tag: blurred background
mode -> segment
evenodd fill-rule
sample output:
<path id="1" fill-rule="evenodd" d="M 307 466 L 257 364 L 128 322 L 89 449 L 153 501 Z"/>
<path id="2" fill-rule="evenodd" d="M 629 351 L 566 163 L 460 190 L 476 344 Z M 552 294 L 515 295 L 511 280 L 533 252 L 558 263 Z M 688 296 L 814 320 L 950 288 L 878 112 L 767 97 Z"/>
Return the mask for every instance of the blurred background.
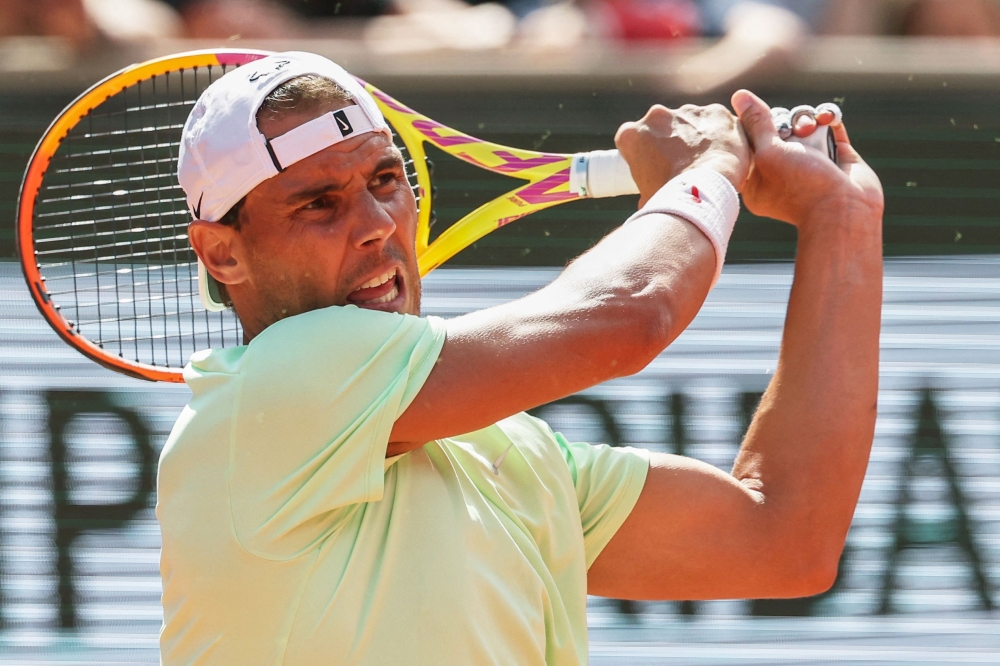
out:
<path id="1" fill-rule="evenodd" d="M 594 664 L 1000 664 L 1000 401 L 1000 3 L 989 0 L 613 0 L 472 2 L 436 0 L 0 0 L 0 663 L 155 663 L 159 623 L 158 530 L 153 513 L 157 454 L 188 395 L 186 388 L 133 381 L 96 366 L 62 344 L 35 311 L 15 260 L 13 230 L 18 187 L 33 147 L 57 112 L 89 86 L 127 64 L 178 51 L 221 46 L 317 51 L 440 122 L 493 141 L 560 152 L 610 147 L 617 124 L 641 116 L 650 104 L 726 102 L 736 87 L 749 86 L 777 105 L 838 101 L 857 147 L 876 169 L 886 189 L 886 279 L 879 416 L 873 458 L 834 589 L 809 600 L 646 603 L 590 600 L 591 657 Z M 644 372 L 536 410 L 570 438 L 684 453 L 728 469 L 776 360 L 795 247 L 794 228 L 742 214 L 726 271 L 690 330 Z M 564 205 L 494 232 L 427 278 L 424 311 L 450 317 L 517 297 L 550 281 L 559 269 L 634 211 L 634 198 Z M 510 181 L 440 158 L 435 208 L 444 225 L 507 189 Z"/>

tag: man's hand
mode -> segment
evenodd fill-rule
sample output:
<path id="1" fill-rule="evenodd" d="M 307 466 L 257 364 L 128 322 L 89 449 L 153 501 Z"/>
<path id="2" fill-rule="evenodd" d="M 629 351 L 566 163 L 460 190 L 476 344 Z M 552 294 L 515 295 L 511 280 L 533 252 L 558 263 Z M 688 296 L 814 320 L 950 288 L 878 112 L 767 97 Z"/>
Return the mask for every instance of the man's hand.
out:
<path id="1" fill-rule="evenodd" d="M 667 182 L 682 172 L 695 167 L 708 167 L 720 171 L 739 191 L 746 180 L 751 161 L 749 145 L 737 119 L 722 105 L 715 104 L 705 107 L 686 105 L 674 110 L 655 104 L 640 121 L 625 123 L 619 129 L 615 138 L 616 145 L 628 163 L 634 179 L 640 190 L 640 207 Z"/>
<path id="2" fill-rule="evenodd" d="M 778 139 L 766 104 L 743 90 L 732 99 L 756 152 L 754 169 L 743 195 L 750 210 L 795 224 L 799 230 L 795 274 L 776 371 L 756 413 L 730 475 L 698 461 L 653 452 L 645 486 L 631 514 L 588 571 L 589 593 L 619 598 L 650 599 L 774 598 L 819 594 L 834 582 L 838 562 L 864 477 L 875 425 L 878 378 L 879 336 L 882 284 L 881 227 L 882 193 L 877 178 L 854 151 L 843 127 L 836 128 L 841 169 L 819 151 Z"/>
<path id="3" fill-rule="evenodd" d="M 779 137 L 767 105 L 750 91 L 741 90 L 734 94 L 732 101 L 754 151 L 754 165 L 742 193 L 744 204 L 754 214 L 775 219 L 799 226 L 821 209 L 849 205 L 871 213 L 873 217 L 880 219 L 883 207 L 883 194 L 878 178 L 852 147 L 843 123 L 833 128 L 838 148 L 839 166 L 826 159 L 817 159 L 818 151 L 799 143 L 787 142 Z"/>

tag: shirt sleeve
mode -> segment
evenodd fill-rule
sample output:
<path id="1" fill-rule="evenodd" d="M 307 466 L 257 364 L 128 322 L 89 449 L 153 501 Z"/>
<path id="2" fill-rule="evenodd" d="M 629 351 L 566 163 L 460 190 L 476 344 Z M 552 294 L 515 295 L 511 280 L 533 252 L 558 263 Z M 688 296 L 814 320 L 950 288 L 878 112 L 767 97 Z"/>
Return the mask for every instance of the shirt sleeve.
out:
<path id="1" fill-rule="evenodd" d="M 230 454 L 230 497 L 235 533 L 244 548 L 259 556 L 278 559 L 292 557 L 314 546 L 343 523 L 360 504 L 382 499 L 385 455 L 392 425 L 413 400 L 433 368 L 446 338 L 443 320 L 336 306 L 299 315 L 272 325 L 249 344 L 240 368 L 240 386 L 231 431 Z"/>
<path id="2" fill-rule="evenodd" d="M 647 450 L 628 447 L 614 448 L 603 444 L 569 443 L 561 433 L 554 434 L 569 467 L 576 491 L 583 532 L 587 569 L 591 566 L 630 514 L 641 493 L 649 469 L 649 454 Z"/>

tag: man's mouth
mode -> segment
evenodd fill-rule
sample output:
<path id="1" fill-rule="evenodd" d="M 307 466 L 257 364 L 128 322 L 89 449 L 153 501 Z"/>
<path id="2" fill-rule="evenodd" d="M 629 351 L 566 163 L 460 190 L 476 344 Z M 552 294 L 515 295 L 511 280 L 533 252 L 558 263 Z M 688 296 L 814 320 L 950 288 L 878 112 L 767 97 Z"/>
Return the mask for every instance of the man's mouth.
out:
<path id="1" fill-rule="evenodd" d="M 400 293 L 400 281 L 397 274 L 397 269 L 394 268 L 370 280 L 348 295 L 347 300 L 352 303 L 361 307 L 375 307 L 391 303 L 397 299 Z"/>

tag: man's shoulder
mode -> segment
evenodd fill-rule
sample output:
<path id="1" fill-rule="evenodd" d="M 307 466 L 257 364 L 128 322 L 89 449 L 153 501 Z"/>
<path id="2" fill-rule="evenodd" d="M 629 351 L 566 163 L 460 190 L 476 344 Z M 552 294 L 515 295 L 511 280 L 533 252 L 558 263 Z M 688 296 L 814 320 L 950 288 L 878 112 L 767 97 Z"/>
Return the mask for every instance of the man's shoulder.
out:
<path id="1" fill-rule="evenodd" d="M 414 315 L 380 311 L 362 308 L 352 304 L 344 305 L 337 305 L 315 309 L 282 319 L 269 326 L 260 333 L 252 345 L 257 344 L 257 340 L 269 340 L 273 338 L 281 338 L 291 335 L 300 335 L 303 331 L 308 332 L 318 329 L 327 332 L 330 328 L 363 335 L 367 330 L 391 330 L 407 323 L 413 324 L 430 319 Z"/>
<path id="2" fill-rule="evenodd" d="M 342 349 L 353 341 L 365 344 L 389 335 L 403 323 L 400 315 L 379 316 L 387 313 L 374 312 L 351 306 L 333 306 L 302 313 L 276 322 L 260 333 L 251 343 L 233 347 L 205 349 L 192 354 L 184 378 L 189 383 L 229 375 L 240 375 L 248 367 L 256 367 L 262 356 L 267 360 L 280 350 L 281 354 L 306 355 L 337 345 Z"/>
<path id="3" fill-rule="evenodd" d="M 332 355 L 341 360 L 366 360 L 365 352 L 373 353 L 383 347 L 411 342 L 420 339 L 430 328 L 436 331 L 442 327 L 439 320 L 429 317 L 374 311 L 348 305 L 322 308 L 287 318 L 269 326 L 249 344 L 247 356 L 251 362 L 267 356 L 300 357 L 315 354 Z"/>
<path id="4" fill-rule="evenodd" d="M 440 348 L 436 342 L 444 337 L 443 323 L 436 319 L 366 310 L 349 305 L 324 308 L 293 316 L 271 325 L 246 345 L 237 348 L 205 351 L 194 355 L 189 370 L 193 379 L 204 379 L 206 375 L 239 375 L 245 384 L 260 387 L 308 388 L 309 377 L 318 377 L 326 384 L 336 385 L 339 380 L 347 381 L 363 369 L 368 380 L 373 373 L 394 376 L 400 367 L 421 359 L 427 348 Z"/>

